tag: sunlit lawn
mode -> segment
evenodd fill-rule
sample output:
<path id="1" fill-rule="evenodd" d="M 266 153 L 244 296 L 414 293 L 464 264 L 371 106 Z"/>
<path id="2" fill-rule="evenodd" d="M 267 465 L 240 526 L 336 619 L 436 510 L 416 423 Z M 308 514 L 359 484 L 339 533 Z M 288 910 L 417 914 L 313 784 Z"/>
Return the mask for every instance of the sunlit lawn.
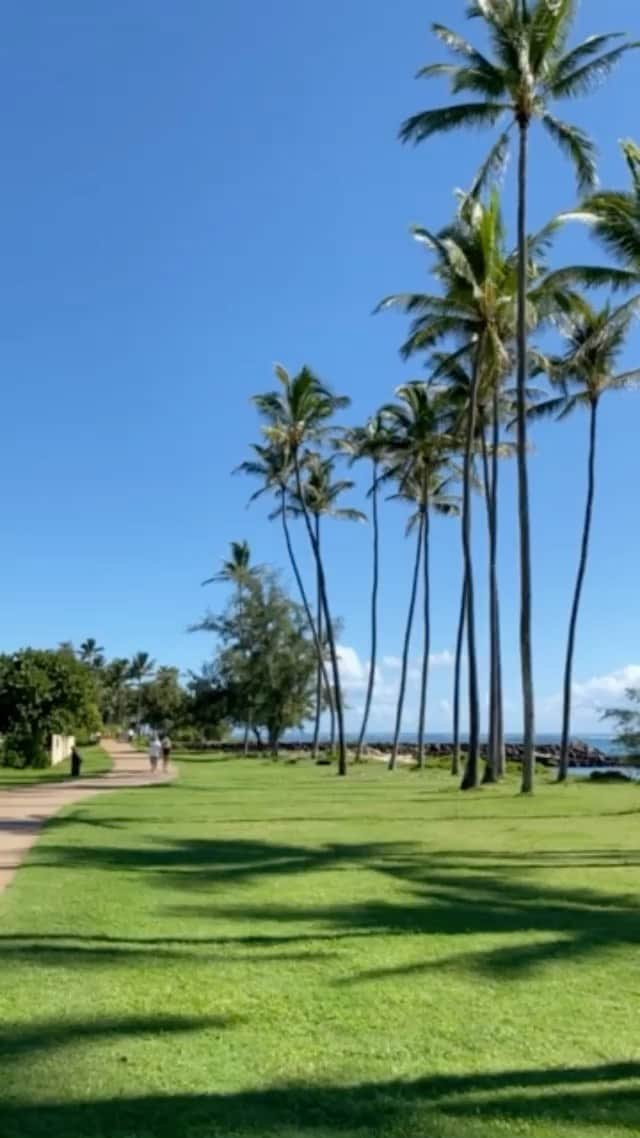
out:
<path id="1" fill-rule="evenodd" d="M 41 769 L 33 768 L 22 769 L 0 766 L 0 790 L 62 780 L 70 776 L 70 759 L 55 766 Z M 111 767 L 111 761 L 105 752 L 98 747 L 78 747 L 83 760 L 82 767 L 82 777 L 91 776 L 106 773 Z"/>
<path id="2" fill-rule="evenodd" d="M 516 783 L 463 798 L 443 771 L 421 775 L 366 766 L 340 781 L 331 769 L 258 760 L 183 761 L 178 785 L 106 795 L 69 812 L 51 825 L 0 906 L 0 1135 L 9 1138 L 460 1138 L 526 1135 L 535 1138 L 624 1138 L 640 1133 L 640 912 L 640 787 L 591 785 L 543 786 L 532 801 L 517 796 Z"/>

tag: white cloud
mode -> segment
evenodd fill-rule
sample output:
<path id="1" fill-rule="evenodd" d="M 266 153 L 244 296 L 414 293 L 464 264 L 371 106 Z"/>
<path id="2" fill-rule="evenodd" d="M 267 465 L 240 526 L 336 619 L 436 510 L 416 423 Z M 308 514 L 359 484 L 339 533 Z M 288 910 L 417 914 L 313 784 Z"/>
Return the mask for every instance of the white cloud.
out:
<path id="1" fill-rule="evenodd" d="M 430 665 L 435 668 L 446 668 L 453 667 L 455 660 L 454 654 L 448 650 L 443 651 L 430 654 Z"/>
<path id="2" fill-rule="evenodd" d="M 371 725 L 379 730 L 389 730 L 393 725 L 395 715 L 400 677 L 401 659 L 395 656 L 383 656 L 381 663 L 376 669 L 374 696 L 371 711 Z M 341 678 L 350 718 L 355 719 L 367 688 L 369 673 L 369 661 L 361 659 L 356 649 L 349 645 L 337 645 Z M 408 670 L 405 709 L 405 725 L 409 729 L 417 713 L 419 687 L 421 676 L 421 668 L 419 659 L 412 659 Z M 430 654 L 430 664 L 433 671 L 450 667 L 453 660 L 453 654 L 446 650 Z M 451 714 L 446 699 L 444 708 L 440 702 L 434 705 L 438 711 L 438 719 Z M 445 725 L 441 721 L 440 728 Z"/>
<path id="3" fill-rule="evenodd" d="M 402 665 L 402 661 L 400 657 L 394 656 L 384 656 L 382 662 L 385 667 L 392 670 L 400 670 Z"/>
<path id="4" fill-rule="evenodd" d="M 572 683 L 572 711 L 581 721 L 591 725 L 599 721 L 603 710 L 624 701 L 625 692 L 628 688 L 640 686 L 640 665 L 630 664 L 606 674 L 592 677 L 584 681 Z M 560 691 L 544 701 L 543 711 L 548 714 L 558 715 L 562 706 L 563 697 Z"/>

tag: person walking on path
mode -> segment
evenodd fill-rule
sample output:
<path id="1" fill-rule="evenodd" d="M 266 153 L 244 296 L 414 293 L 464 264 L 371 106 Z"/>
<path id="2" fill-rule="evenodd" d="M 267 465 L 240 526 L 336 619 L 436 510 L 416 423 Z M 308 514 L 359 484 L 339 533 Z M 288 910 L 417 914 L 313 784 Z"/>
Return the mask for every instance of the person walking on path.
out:
<path id="1" fill-rule="evenodd" d="M 169 768 L 170 758 L 171 756 L 172 742 L 167 732 L 163 738 L 161 743 L 162 755 L 163 770 L 166 774 Z"/>
<path id="2" fill-rule="evenodd" d="M 160 760 L 162 748 L 159 739 L 157 735 L 153 735 L 149 747 L 149 758 L 151 770 L 154 775 L 157 772 L 158 764 Z"/>

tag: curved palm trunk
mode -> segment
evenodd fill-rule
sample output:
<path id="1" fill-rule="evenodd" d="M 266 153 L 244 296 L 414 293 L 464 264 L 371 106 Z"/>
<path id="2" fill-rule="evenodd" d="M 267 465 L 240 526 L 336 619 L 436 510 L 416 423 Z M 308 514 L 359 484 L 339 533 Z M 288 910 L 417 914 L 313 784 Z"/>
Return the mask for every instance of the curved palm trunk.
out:
<path id="1" fill-rule="evenodd" d="M 521 590 L 520 645 L 523 701 L 523 738 L 522 793 L 532 793 L 535 785 L 535 717 L 531 629 L 531 572 L 530 527 L 527 458 L 526 386 L 527 382 L 527 325 L 526 320 L 527 262 L 526 214 L 528 121 L 523 118 L 519 124 L 518 213 L 518 295 L 517 328 L 517 440 L 518 502 L 520 545 L 520 584 Z"/>
<path id="2" fill-rule="evenodd" d="M 451 772 L 453 776 L 458 776 L 460 772 L 460 688 L 462 655 L 467 603 L 467 592 L 466 575 L 464 574 L 457 634 L 454 673 L 453 704 L 453 748 Z"/>
<path id="3" fill-rule="evenodd" d="M 318 582 L 327 635 L 333 680 L 333 696 L 336 715 L 338 738 L 338 772 L 340 776 L 347 776 L 347 762 L 346 741 L 344 725 L 344 713 L 338 659 L 333 624 L 331 619 L 326 582 L 322 558 L 306 504 L 301 479 L 298 455 L 294 451 L 294 468 L 296 480 L 296 487 L 316 566 L 318 577 Z"/>
<path id="4" fill-rule="evenodd" d="M 563 721 L 559 772 L 557 781 L 565 781 L 568 775 L 572 676 L 577 621 L 588 556 L 595 490 L 595 473 L 598 399 L 591 402 L 589 455 L 588 464 L 588 484 L 580 558 L 570 618 L 564 680 Z"/>
<path id="5" fill-rule="evenodd" d="M 378 462 L 373 459 L 373 469 L 371 493 L 372 501 L 373 555 L 373 571 L 371 601 L 371 646 L 368 682 L 362 724 L 357 744 L 356 761 L 360 761 L 366 736 L 372 701 L 375 683 L 375 676 L 377 660 L 377 615 L 379 580 L 379 528 L 378 505 Z"/>
<path id="6" fill-rule="evenodd" d="M 319 666 L 322 671 L 323 680 L 327 691 L 331 690 L 330 684 L 324 657 L 323 647 L 319 637 L 304 584 L 293 548 L 286 512 L 286 487 L 281 487 L 281 516 L 284 536 L 288 555 L 294 574 L 313 640 Z"/>
<path id="7" fill-rule="evenodd" d="M 423 578 L 424 596 L 423 623 L 424 635 L 421 686 L 418 737 L 418 745 L 417 762 L 420 769 L 424 768 L 424 743 L 430 645 L 430 592 L 429 549 L 430 527 L 429 507 L 428 500 L 425 505 L 424 516 L 423 549 Z"/>
<path id="8" fill-rule="evenodd" d="M 312 750 L 312 758 L 317 759 L 318 755 L 323 686 L 322 669 L 318 660 L 316 679 L 316 700 L 315 717 Z M 320 642 L 322 645 L 322 609 L 319 586 L 316 581 L 317 593 L 316 625 Z M 320 515 L 316 514 L 315 518 L 316 534 L 316 539 L 320 545 Z"/>
<path id="9" fill-rule="evenodd" d="M 400 681 L 393 744 L 388 769 L 395 770 L 405 697 L 411 636 L 417 593 L 423 538 L 424 516 L 421 514 L 416 547 L 416 553 L 408 613 L 404 641 Z"/>
<path id="10" fill-rule="evenodd" d="M 476 411 L 481 359 L 483 344 L 480 340 L 474 361 L 469 403 L 464 461 L 463 490 L 462 538 L 467 597 L 466 615 L 469 689 L 469 751 L 460 789 L 467 790 L 477 787 L 479 774 L 479 746 L 480 714 L 475 631 L 475 613 L 473 567 L 471 544 L 471 488 L 473 443 L 476 435 Z"/>

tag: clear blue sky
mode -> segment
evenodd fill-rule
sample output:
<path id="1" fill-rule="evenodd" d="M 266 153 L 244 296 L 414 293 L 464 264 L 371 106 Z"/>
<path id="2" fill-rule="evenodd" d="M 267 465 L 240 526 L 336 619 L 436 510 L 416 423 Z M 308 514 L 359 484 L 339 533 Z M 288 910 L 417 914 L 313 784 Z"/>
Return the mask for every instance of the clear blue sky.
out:
<path id="1" fill-rule="evenodd" d="M 0 649 L 96 636 L 114 656 L 145 648 L 162 662 L 197 667 L 210 646 L 184 630 L 216 596 L 198 584 L 225 555 L 230 539 L 248 537 L 258 560 L 283 563 L 279 536 L 261 505 L 245 510 L 250 486 L 230 474 L 258 433 L 249 395 L 270 386 L 273 360 L 294 369 L 306 361 L 353 401 L 352 420 L 362 419 L 420 368 L 401 365 L 397 350 L 405 327 L 401 317 L 370 315 L 382 294 L 423 285 L 425 263 L 406 233 L 412 221 L 438 227 L 451 215 L 453 187 L 468 183 L 487 138 L 457 135 L 411 151 L 396 143 L 397 126 L 410 112 L 448 99 L 443 86 L 414 82 L 416 67 L 438 55 L 427 28 L 433 17 L 461 26 L 464 2 L 328 0 L 321 5 L 275 0 L 260 5 L 219 0 L 117 0 L 100 6 L 80 0 L 37 1 L 4 11 L 0 74 L 3 187 L 0 220 L 0 347 L 4 394 L 1 463 L 3 534 Z M 612 397 L 603 410 L 596 521 L 575 666 L 582 688 L 575 726 L 586 730 L 597 722 L 590 707 L 624 685 L 620 670 L 640 665 L 637 570 L 640 547 L 635 466 L 640 424 L 640 395 Z M 555 729 L 568 604 L 576 560 L 585 475 L 585 422 L 538 430 L 531 464 L 534 538 L 535 651 L 540 729 Z M 567 117 L 588 126 L 600 144 L 602 181 L 618 185 L 626 180 L 616 141 L 638 130 L 639 57 L 632 57 L 599 94 L 567 108 Z M 363 662 L 367 655 L 368 531 L 336 526 L 328 540 L 333 604 L 345 621 L 343 640 Z M 410 562 L 401 508 L 391 503 L 384 511 L 382 655 L 399 655 Z M 513 477 L 506 470 L 501 560 L 509 727 L 518 728 L 517 591 Z M 433 651 L 452 651 L 460 570 L 458 527 L 443 521 L 434 532 Z M 531 226 L 576 200 L 570 172 L 548 142 L 536 135 L 532 150 Z M 634 0 L 584 1 L 577 31 L 640 30 L 640 13 Z M 442 659 L 434 672 L 429 725 L 444 731 L 451 672 Z M 598 255 L 577 227 L 558 246 L 559 259 Z M 384 669 L 376 725 L 387 726 L 394 679 L 392 663 Z M 479 531 L 480 637 L 485 637 L 484 544 Z M 357 663 L 350 653 L 351 706 L 359 706 Z M 637 363 L 640 337 L 634 336 L 628 363 Z M 513 179 L 504 185 L 512 220 Z"/>

